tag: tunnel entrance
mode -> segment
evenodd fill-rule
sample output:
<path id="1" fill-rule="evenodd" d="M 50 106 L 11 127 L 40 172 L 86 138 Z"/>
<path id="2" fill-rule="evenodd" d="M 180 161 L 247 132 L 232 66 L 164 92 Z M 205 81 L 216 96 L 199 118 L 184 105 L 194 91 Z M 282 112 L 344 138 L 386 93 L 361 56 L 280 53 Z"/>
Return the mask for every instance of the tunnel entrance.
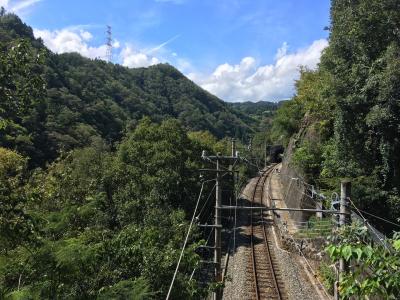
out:
<path id="1" fill-rule="evenodd" d="M 278 163 L 282 162 L 282 154 L 284 153 L 284 149 L 283 145 L 274 145 L 272 146 L 271 146 L 269 155 L 271 164 L 272 163 Z"/>

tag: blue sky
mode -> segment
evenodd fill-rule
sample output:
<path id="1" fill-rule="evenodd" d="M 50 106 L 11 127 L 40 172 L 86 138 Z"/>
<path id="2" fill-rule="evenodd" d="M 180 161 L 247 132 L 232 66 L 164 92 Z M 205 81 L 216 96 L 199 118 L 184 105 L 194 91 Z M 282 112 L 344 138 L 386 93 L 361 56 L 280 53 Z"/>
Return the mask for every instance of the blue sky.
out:
<path id="1" fill-rule="evenodd" d="M 42 37 L 46 45 L 55 52 L 66 52 L 75 51 L 89 57 L 105 57 L 105 28 L 107 24 L 112 26 L 114 44 L 113 61 L 131 67 L 146 66 L 161 62 L 167 62 L 175 66 L 201 86 L 227 101 L 249 101 L 267 100 L 274 101 L 293 96 L 293 82 L 297 77 L 299 65 L 306 65 L 312 68 L 318 64 L 320 53 L 327 44 L 326 40 L 328 33 L 322 29 L 329 24 L 329 0 L 144 0 L 97 1 L 90 0 L 0 0 L 0 4 L 20 15 L 24 21 L 34 28 L 35 35 Z"/>

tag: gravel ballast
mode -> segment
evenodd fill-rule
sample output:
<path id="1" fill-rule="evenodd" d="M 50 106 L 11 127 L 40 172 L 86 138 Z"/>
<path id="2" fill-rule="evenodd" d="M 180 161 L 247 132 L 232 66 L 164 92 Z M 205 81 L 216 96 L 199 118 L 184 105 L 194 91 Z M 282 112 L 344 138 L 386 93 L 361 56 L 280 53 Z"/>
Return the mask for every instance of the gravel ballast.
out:
<path id="1" fill-rule="evenodd" d="M 223 298 L 227 300 L 242 299 L 252 299 L 252 280 L 251 275 L 249 239 L 247 235 L 249 223 L 248 222 L 248 211 L 237 211 L 236 249 L 232 249 L 229 258 Z M 278 262 L 278 268 L 285 285 L 286 299 L 295 300 L 299 300 L 330 299 L 318 290 L 312 282 L 312 275 L 306 273 L 301 257 L 296 253 L 289 252 L 280 248 L 278 240 L 279 236 L 274 234 L 273 238 L 272 249 Z M 250 200 L 255 183 L 257 179 L 252 178 L 247 185 L 242 193 L 243 202 L 237 205 L 247 205 L 246 200 Z M 271 180 L 271 191 L 274 199 L 282 199 L 280 193 L 280 184 L 276 177 Z M 276 231 L 270 229 L 271 233 Z"/>

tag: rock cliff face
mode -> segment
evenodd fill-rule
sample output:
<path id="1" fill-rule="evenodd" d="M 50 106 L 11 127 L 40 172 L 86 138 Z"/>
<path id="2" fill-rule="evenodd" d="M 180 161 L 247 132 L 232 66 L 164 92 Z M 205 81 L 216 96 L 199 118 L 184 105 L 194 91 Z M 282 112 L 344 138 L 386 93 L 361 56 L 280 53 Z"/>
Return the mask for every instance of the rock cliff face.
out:
<path id="1" fill-rule="evenodd" d="M 311 126 L 310 128 L 311 121 L 306 115 L 302 122 L 299 132 L 290 139 L 288 146 L 285 150 L 282 162 L 281 175 L 281 181 L 283 188 L 283 198 L 288 208 L 315 208 L 315 202 L 308 196 L 312 187 L 306 183 L 303 172 L 294 166 L 292 160 L 295 149 L 300 145 L 302 141 L 307 140 L 311 141 L 316 139 L 315 132 Z M 290 212 L 292 219 L 296 222 L 303 222 L 308 220 L 315 213 L 303 212 Z"/>

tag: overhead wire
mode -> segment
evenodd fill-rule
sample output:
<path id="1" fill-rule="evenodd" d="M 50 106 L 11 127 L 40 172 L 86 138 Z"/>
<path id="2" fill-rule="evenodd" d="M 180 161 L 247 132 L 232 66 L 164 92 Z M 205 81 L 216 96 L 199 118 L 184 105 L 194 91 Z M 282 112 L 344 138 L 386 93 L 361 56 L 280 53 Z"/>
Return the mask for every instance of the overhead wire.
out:
<path id="1" fill-rule="evenodd" d="M 166 300 L 168 300 L 171 294 L 172 290 L 181 261 L 190 235 L 191 229 L 193 225 L 195 218 L 198 206 L 203 192 L 204 185 L 207 181 L 208 182 L 213 180 L 208 180 L 203 182 L 202 183 L 201 188 L 199 194 L 190 224 L 186 235 L 185 239 L 178 261 L 169 289 L 166 298 Z"/>
<path id="2" fill-rule="evenodd" d="M 392 221 L 386 219 L 370 213 L 365 211 L 358 208 L 354 205 L 352 204 L 357 210 L 358 211 L 375 218 L 385 222 L 392 225 L 396 226 L 400 228 L 400 224 L 392 222 Z"/>
<path id="3" fill-rule="evenodd" d="M 348 199 L 350 203 L 358 212 L 366 225 L 368 225 L 367 228 L 368 229 L 372 232 L 385 249 L 390 251 L 390 250 L 387 244 L 384 240 L 388 239 L 386 237 L 386 236 L 378 232 L 377 231 L 372 225 L 370 225 L 368 221 L 363 215 L 360 211 L 355 205 L 353 201 L 352 201 L 350 197 L 346 198 Z"/>
<path id="4" fill-rule="evenodd" d="M 211 228 L 210 232 L 206 241 L 204 245 L 205 246 L 207 246 L 212 233 L 214 229 L 215 228 Z M 194 268 L 189 279 L 189 281 L 191 281 L 193 277 L 195 272 L 197 269 L 198 268 Z"/>
<path id="5" fill-rule="evenodd" d="M 199 219 L 201 215 L 204 210 L 204 209 L 208 203 L 209 200 L 216 186 L 216 185 L 215 183 L 213 187 L 210 192 L 211 193 L 209 193 L 207 198 L 199 212 L 197 216 L 198 220 Z"/>

